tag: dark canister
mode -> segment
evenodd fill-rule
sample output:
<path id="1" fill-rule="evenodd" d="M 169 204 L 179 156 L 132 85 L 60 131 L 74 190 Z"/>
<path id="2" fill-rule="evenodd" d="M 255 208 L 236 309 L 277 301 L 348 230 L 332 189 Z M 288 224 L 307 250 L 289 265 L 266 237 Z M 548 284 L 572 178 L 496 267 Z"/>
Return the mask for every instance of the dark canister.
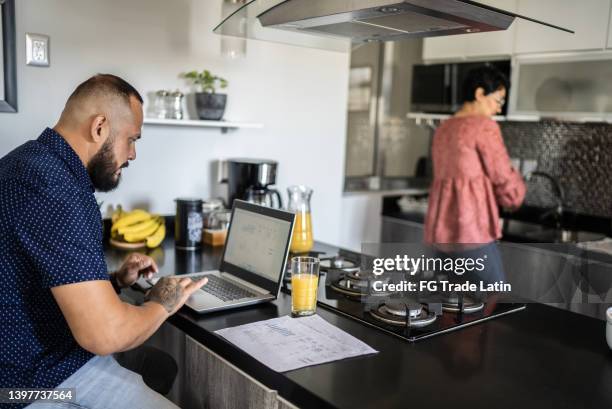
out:
<path id="1" fill-rule="evenodd" d="M 202 263 L 202 255 L 200 251 L 187 250 L 176 248 L 175 255 L 175 261 L 174 270 L 176 275 L 189 274 L 197 272 L 200 272 L 204 270 Z"/>
<path id="2" fill-rule="evenodd" d="M 175 246 L 180 249 L 191 250 L 201 248 L 203 223 L 202 208 L 203 200 L 194 198 L 178 198 L 176 202 L 175 233 Z"/>

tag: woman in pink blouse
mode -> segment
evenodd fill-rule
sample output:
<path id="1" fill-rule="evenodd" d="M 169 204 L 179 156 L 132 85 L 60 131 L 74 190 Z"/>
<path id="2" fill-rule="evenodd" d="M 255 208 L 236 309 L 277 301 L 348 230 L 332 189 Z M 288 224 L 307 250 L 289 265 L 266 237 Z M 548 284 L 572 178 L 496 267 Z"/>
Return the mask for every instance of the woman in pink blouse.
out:
<path id="1" fill-rule="evenodd" d="M 498 254 L 494 242 L 501 237 L 501 227 L 499 217 L 499 206 L 510 209 L 519 208 L 524 198 L 526 190 L 522 177 L 512 166 L 498 124 L 490 117 L 500 113 L 505 100 L 508 81 L 504 75 L 491 66 L 472 70 L 466 78 L 463 91 L 466 98 L 462 107 L 455 115 L 441 124 L 436 131 L 433 139 L 432 152 L 434 177 L 430 192 L 428 210 L 425 225 L 425 241 L 430 244 L 481 244 L 483 249 Z M 489 274 L 490 282 L 504 277 L 500 262 L 499 271 Z"/>

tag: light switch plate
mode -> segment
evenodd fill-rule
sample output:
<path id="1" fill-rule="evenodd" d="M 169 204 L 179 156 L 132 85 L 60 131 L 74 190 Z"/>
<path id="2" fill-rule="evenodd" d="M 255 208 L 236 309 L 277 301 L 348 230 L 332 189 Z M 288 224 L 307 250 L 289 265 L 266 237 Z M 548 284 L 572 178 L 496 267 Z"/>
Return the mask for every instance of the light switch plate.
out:
<path id="1" fill-rule="evenodd" d="M 538 166 L 538 164 L 537 159 L 523 159 L 522 170 L 521 174 L 525 177 L 531 173 L 537 170 Z"/>
<path id="2" fill-rule="evenodd" d="M 511 157 L 510 160 L 512 167 L 518 171 L 520 171 L 521 167 L 521 158 Z"/>
<path id="3" fill-rule="evenodd" d="M 36 66 L 49 66 L 49 40 L 50 40 L 49 36 L 38 34 L 26 33 L 26 64 Z"/>

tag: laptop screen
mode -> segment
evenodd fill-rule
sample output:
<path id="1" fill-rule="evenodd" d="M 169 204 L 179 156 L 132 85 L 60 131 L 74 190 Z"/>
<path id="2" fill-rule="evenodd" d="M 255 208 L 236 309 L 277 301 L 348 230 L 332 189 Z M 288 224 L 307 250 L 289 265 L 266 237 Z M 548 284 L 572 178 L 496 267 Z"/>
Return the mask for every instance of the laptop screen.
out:
<path id="1" fill-rule="evenodd" d="M 270 284 L 280 284 L 285 264 L 292 231 L 292 227 L 294 215 L 287 212 L 263 207 L 236 200 L 225 247 L 222 269 L 239 277 L 274 292 L 274 286 L 270 289 Z M 262 285 L 262 279 L 266 280 L 269 285 Z"/>

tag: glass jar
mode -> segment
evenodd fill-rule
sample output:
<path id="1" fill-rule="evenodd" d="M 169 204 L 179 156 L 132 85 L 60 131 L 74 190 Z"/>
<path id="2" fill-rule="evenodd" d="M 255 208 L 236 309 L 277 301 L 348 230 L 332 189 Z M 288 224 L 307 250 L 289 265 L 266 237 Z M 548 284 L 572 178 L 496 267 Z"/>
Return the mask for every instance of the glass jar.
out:
<path id="1" fill-rule="evenodd" d="M 213 216 L 215 212 L 223 209 L 223 204 L 221 200 L 214 199 L 203 203 L 203 221 L 205 229 L 209 229 L 214 228 L 215 222 Z"/>
<path id="2" fill-rule="evenodd" d="M 164 119 L 168 118 L 168 105 L 167 101 L 169 93 L 165 90 L 159 90 L 155 93 L 154 108 L 154 115 L 160 119 Z"/>
<path id="3" fill-rule="evenodd" d="M 312 229 L 311 212 L 310 201 L 313 191 L 310 187 L 301 186 L 290 186 L 288 189 L 288 210 L 294 212 L 296 216 L 290 249 L 291 253 L 306 253 L 310 251 L 314 244 Z"/>
<path id="4" fill-rule="evenodd" d="M 170 117 L 173 119 L 183 119 L 183 109 L 182 107 L 184 94 L 177 90 L 170 94 L 168 98 L 169 98 L 171 104 L 170 113 Z"/>
<path id="5" fill-rule="evenodd" d="M 223 209 L 219 210 L 213 212 L 211 216 L 212 221 L 211 224 L 211 229 L 218 230 L 227 230 L 231 221 L 232 211 Z"/>

